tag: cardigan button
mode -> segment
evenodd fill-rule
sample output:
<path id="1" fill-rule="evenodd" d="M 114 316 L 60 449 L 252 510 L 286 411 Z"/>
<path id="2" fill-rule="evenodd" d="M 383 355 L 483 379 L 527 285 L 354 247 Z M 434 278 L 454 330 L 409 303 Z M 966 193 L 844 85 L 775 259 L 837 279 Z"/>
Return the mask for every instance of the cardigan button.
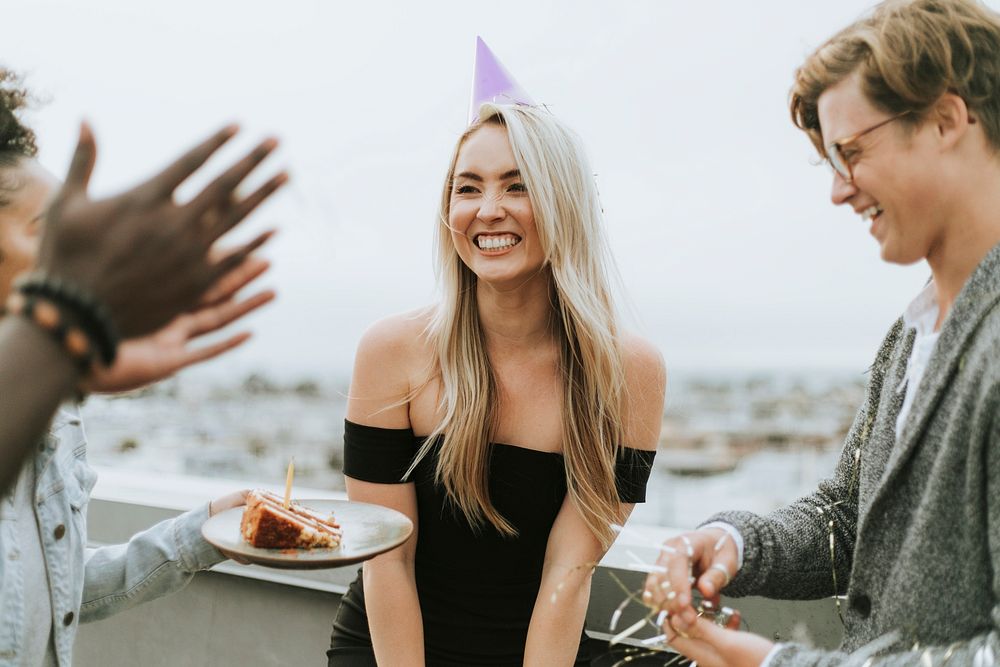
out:
<path id="1" fill-rule="evenodd" d="M 871 613 L 871 600 L 869 596 L 863 594 L 851 596 L 850 606 L 858 615 L 864 619 L 867 619 Z"/>
<path id="2" fill-rule="evenodd" d="M 54 529 L 53 533 L 56 540 L 59 540 L 63 538 L 66 532 L 65 524 L 60 524 Z"/>
<path id="3" fill-rule="evenodd" d="M 73 623 L 75 616 L 74 612 L 70 611 L 64 616 L 63 620 L 64 626 L 69 626 Z"/>

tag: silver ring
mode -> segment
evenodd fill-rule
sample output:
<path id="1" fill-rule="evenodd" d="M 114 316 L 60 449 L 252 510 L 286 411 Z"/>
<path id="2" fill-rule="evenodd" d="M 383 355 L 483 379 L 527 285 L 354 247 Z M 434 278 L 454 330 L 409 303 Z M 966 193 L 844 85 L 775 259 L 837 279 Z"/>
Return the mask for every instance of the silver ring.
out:
<path id="1" fill-rule="evenodd" d="M 731 580 L 731 576 L 726 566 L 717 562 L 712 565 L 710 569 L 717 570 L 723 573 L 725 577 L 725 581 L 723 585 L 723 588 L 729 584 Z"/>

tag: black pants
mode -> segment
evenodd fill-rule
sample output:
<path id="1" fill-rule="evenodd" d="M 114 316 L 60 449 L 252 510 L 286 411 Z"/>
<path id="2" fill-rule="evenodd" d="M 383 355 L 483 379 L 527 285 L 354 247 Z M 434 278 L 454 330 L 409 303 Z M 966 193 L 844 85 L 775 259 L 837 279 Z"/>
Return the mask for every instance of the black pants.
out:
<path id="1" fill-rule="evenodd" d="M 331 648 L 327 651 L 328 667 L 377 667 L 369 634 L 367 617 L 364 607 L 364 595 L 359 580 L 351 584 L 351 591 L 343 597 L 334 621 L 331 639 Z M 674 654 L 654 653 L 620 645 L 611 648 L 605 643 L 590 638 L 583 642 L 575 667 L 613 667 L 623 659 L 630 658 L 622 667 L 686 667 L 690 662 Z M 426 667 L 475 667 L 470 665 L 427 658 Z M 520 662 L 509 667 L 522 667 Z"/>
<path id="2" fill-rule="evenodd" d="M 690 665 L 690 661 L 677 655 L 659 652 L 646 655 L 640 650 L 626 649 L 621 646 L 609 647 L 605 644 L 593 642 L 595 645 L 590 667 L 613 667 L 628 656 L 633 656 L 624 667 L 686 667 Z M 340 647 L 328 651 L 328 667 L 377 667 L 371 647 Z M 438 667 L 432 663 L 428 663 L 428 667 Z"/>
<path id="3" fill-rule="evenodd" d="M 690 660 L 676 654 L 663 652 L 654 652 L 621 645 L 610 647 L 604 642 L 596 643 L 590 667 L 614 667 L 618 665 L 625 667 L 686 667 L 692 664 Z M 626 662 L 620 662 L 627 658 L 631 658 Z"/>

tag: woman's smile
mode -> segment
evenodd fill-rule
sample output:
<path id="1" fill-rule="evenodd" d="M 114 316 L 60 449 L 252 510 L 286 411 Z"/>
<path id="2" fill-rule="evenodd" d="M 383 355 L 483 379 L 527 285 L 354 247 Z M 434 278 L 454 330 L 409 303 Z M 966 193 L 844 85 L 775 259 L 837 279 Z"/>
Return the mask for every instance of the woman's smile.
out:
<path id="1" fill-rule="evenodd" d="M 512 233 L 482 233 L 476 235 L 473 239 L 474 243 L 479 250 L 481 254 L 488 256 L 496 256 L 503 255 L 508 253 L 522 241 L 521 237 Z"/>

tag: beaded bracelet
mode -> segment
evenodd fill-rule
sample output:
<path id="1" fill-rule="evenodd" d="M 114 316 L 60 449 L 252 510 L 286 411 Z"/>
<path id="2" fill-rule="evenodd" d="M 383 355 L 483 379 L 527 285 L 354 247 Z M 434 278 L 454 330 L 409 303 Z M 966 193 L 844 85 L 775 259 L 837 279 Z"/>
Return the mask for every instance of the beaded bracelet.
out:
<path id="1" fill-rule="evenodd" d="M 61 310 L 71 313 L 79 327 L 83 330 L 103 365 L 110 367 L 115 360 L 120 337 L 107 309 L 99 302 L 83 290 L 54 277 L 36 274 L 30 274 L 16 281 L 15 286 L 18 291 L 26 296 L 42 297 L 55 305 Z"/>
<path id="2" fill-rule="evenodd" d="M 6 313 L 23 316 L 51 335 L 61 347 L 63 347 L 77 365 L 84 376 L 90 375 L 92 369 L 93 353 L 90 341 L 82 329 L 70 322 L 57 305 L 42 297 L 29 296 L 16 292 L 9 296 L 5 306 Z"/>

